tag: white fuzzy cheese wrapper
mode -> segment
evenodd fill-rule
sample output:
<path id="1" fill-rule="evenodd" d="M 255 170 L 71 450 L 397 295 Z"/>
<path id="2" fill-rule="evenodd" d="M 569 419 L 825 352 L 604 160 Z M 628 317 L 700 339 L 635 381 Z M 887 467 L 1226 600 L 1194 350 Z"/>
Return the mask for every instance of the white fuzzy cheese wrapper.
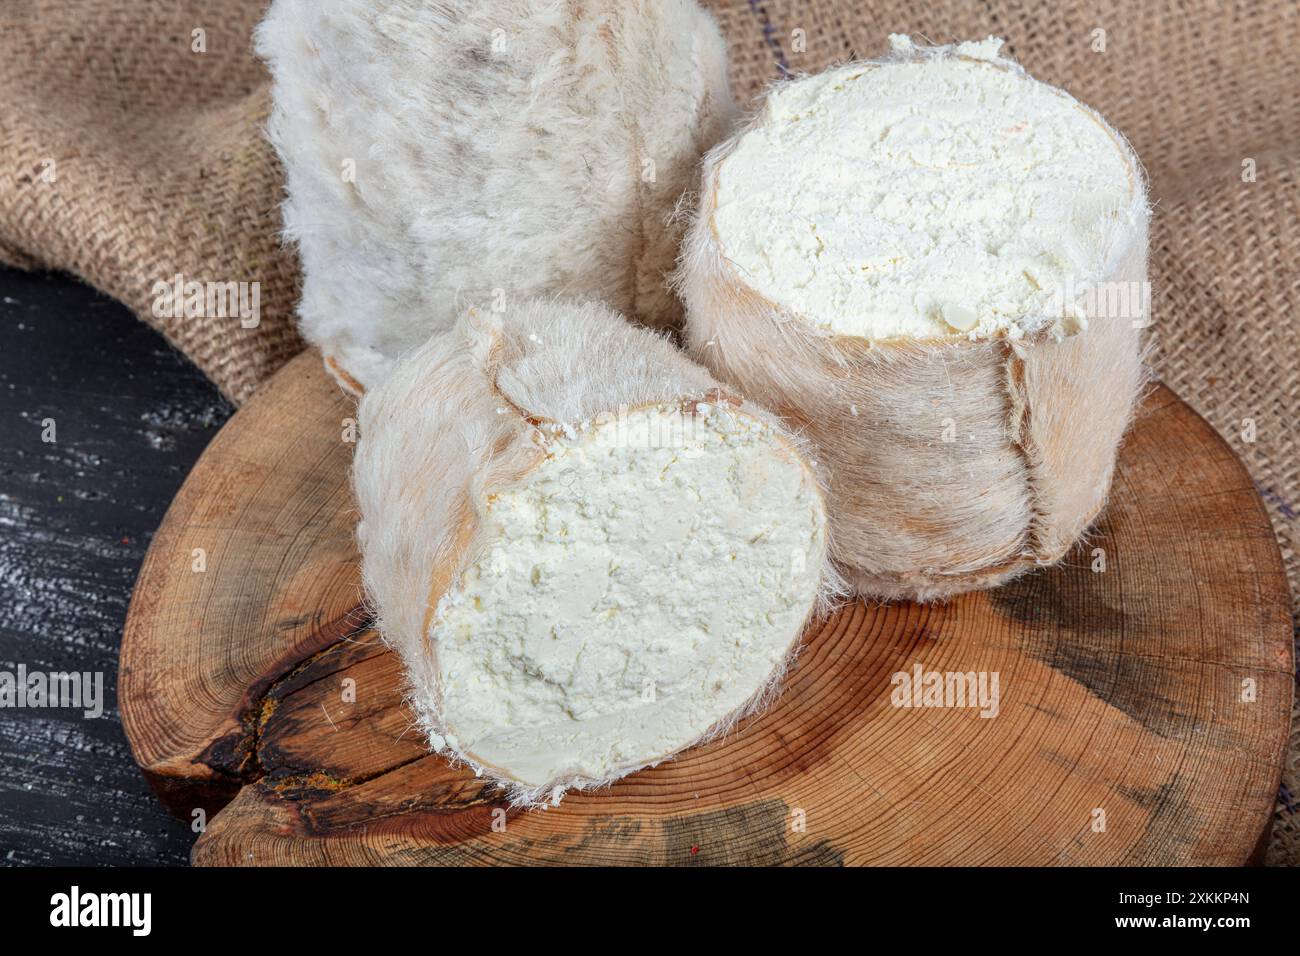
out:
<path id="1" fill-rule="evenodd" d="M 989 586 L 1062 557 L 1097 516 L 1107 497 L 1117 450 L 1143 379 L 1140 330 L 1148 323 L 1147 246 L 1149 215 L 1142 169 L 1126 142 L 1093 111 L 1002 58 L 998 39 L 927 49 L 895 36 L 890 59 L 844 66 L 774 87 L 756 117 L 706 157 L 699 213 L 688 234 L 676 280 L 687 306 L 689 350 L 722 380 L 777 412 L 814 444 L 830 475 L 834 552 L 854 590 L 868 597 L 931 599 Z"/>
<path id="2" fill-rule="evenodd" d="M 354 395 L 380 380 L 396 357 L 450 326 L 467 306 L 498 307 L 503 296 L 561 295 L 596 299 L 653 328 L 677 327 L 682 310 L 664 281 L 676 258 L 684 224 L 669 221 L 682 192 L 695 188 L 700 155 L 724 136 L 734 118 L 723 40 L 712 18 L 692 0 L 629 4 L 618 0 L 368 0 L 274 0 L 255 40 L 273 75 L 273 110 L 267 129 L 286 171 L 285 235 L 299 246 L 304 273 L 299 325 L 306 340 L 320 347 L 332 375 Z"/>
<path id="3" fill-rule="evenodd" d="M 769 698 L 808 620 L 834 586 L 827 570 L 826 518 L 818 479 L 796 440 L 766 411 L 730 396 L 667 341 L 599 305 L 533 301 L 502 313 L 470 312 L 456 325 L 398 361 L 386 381 L 368 390 L 359 409 L 360 436 L 354 467 L 365 583 L 385 639 L 402 654 L 410 676 L 412 706 L 433 746 L 507 786 L 516 802 L 529 803 L 620 777 L 717 733 Z"/>

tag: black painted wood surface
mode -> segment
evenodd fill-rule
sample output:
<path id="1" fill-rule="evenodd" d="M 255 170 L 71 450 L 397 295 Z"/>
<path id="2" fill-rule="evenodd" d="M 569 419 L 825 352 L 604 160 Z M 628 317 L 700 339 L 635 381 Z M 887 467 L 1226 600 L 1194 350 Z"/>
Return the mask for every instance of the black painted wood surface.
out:
<path id="1" fill-rule="evenodd" d="M 97 720 L 70 709 L 0 709 L 0 864 L 184 864 L 195 836 L 186 822 L 170 817 L 150 791 L 133 760 L 121 727 L 116 700 L 118 652 L 131 590 L 151 536 L 194 461 L 234 409 L 177 350 L 121 306 L 70 278 L 0 268 L 0 670 L 103 672 L 104 712 Z M 54 419 L 54 443 L 42 441 L 46 419 Z"/>

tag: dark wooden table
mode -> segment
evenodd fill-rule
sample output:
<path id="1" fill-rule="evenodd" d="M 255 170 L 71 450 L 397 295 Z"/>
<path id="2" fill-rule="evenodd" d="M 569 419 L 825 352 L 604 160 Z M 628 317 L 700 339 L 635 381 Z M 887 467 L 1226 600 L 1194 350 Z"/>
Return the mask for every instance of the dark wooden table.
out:
<path id="1" fill-rule="evenodd" d="M 97 720 L 70 709 L 0 709 L 0 864 L 184 864 L 196 834 L 160 806 L 135 765 L 121 727 L 116 698 L 118 651 L 133 583 L 154 530 L 194 461 L 234 409 L 182 355 L 124 308 L 74 280 L 61 276 L 24 273 L 0 267 L 0 671 L 103 672 L 104 712 Z M 42 441 L 46 419 L 54 419 L 54 443 Z"/>

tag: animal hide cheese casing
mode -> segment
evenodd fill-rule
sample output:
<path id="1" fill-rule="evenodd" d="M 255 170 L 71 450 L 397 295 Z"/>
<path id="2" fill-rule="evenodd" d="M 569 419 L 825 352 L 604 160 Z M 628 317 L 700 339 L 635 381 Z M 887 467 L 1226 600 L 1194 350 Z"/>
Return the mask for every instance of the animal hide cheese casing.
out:
<path id="1" fill-rule="evenodd" d="M 596 299 L 653 328 L 678 327 L 681 307 L 666 285 L 685 225 L 671 218 L 681 194 L 695 188 L 700 156 L 726 134 L 734 117 L 723 40 L 711 16 L 691 0 L 628 3 L 621 0 L 369 0 L 274 0 L 255 40 L 273 75 L 273 110 L 267 129 L 287 172 L 284 232 L 299 248 L 304 274 L 299 314 L 303 337 L 322 349 L 328 369 L 354 395 L 380 380 L 395 357 L 451 325 L 466 306 L 499 307 L 502 299 L 557 295 Z"/>
<path id="2" fill-rule="evenodd" d="M 402 358 L 361 400 L 354 474 L 365 585 L 382 634 L 406 661 L 413 709 L 434 747 L 504 784 L 518 803 L 558 798 L 568 788 L 601 785 L 717 733 L 770 698 L 807 621 L 837 588 L 830 568 L 822 489 L 800 443 L 771 414 L 732 395 L 661 336 L 632 325 L 601 304 L 538 300 L 498 313 L 471 310 L 453 327 Z"/>
<path id="3" fill-rule="evenodd" d="M 777 413 L 814 446 L 829 475 L 833 552 L 851 587 L 863 596 L 927 600 L 994 585 L 1063 557 L 1096 518 L 1107 497 L 1119 445 L 1143 381 L 1142 331 L 1148 316 L 1147 249 L 1149 215 L 1142 169 L 1128 145 L 1097 114 L 1000 57 L 998 40 L 927 50 L 895 36 L 893 56 L 774 86 L 757 116 L 705 158 L 700 208 L 688 232 L 675 282 L 686 304 L 688 349 L 719 378 Z"/>

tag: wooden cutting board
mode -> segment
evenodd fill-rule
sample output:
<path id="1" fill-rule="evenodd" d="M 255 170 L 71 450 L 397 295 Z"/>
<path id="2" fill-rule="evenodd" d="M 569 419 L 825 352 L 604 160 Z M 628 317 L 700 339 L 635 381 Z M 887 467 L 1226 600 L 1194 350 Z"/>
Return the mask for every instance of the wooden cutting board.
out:
<path id="1" fill-rule="evenodd" d="M 1248 474 L 1209 426 L 1163 386 L 1149 394 L 1123 450 L 1110 506 L 1091 539 L 1060 565 L 996 590 L 933 605 L 854 603 L 814 628 L 777 704 L 732 734 L 596 793 L 568 795 L 558 809 L 510 811 L 490 786 L 427 751 L 402 701 L 400 664 L 369 628 L 361 600 L 348 477 L 354 408 L 323 374 L 317 352 L 296 358 L 224 427 L 195 467 L 154 539 L 136 587 L 121 652 L 120 706 L 134 755 L 162 799 L 176 812 L 205 825 L 192 853 L 195 864 L 1241 864 L 1256 848 L 1275 800 L 1293 690 L 1290 598 L 1275 537 Z M 902 708 L 891 703 L 895 673 L 925 671 L 998 673 L 1001 706 L 994 718 L 969 708 Z"/>

